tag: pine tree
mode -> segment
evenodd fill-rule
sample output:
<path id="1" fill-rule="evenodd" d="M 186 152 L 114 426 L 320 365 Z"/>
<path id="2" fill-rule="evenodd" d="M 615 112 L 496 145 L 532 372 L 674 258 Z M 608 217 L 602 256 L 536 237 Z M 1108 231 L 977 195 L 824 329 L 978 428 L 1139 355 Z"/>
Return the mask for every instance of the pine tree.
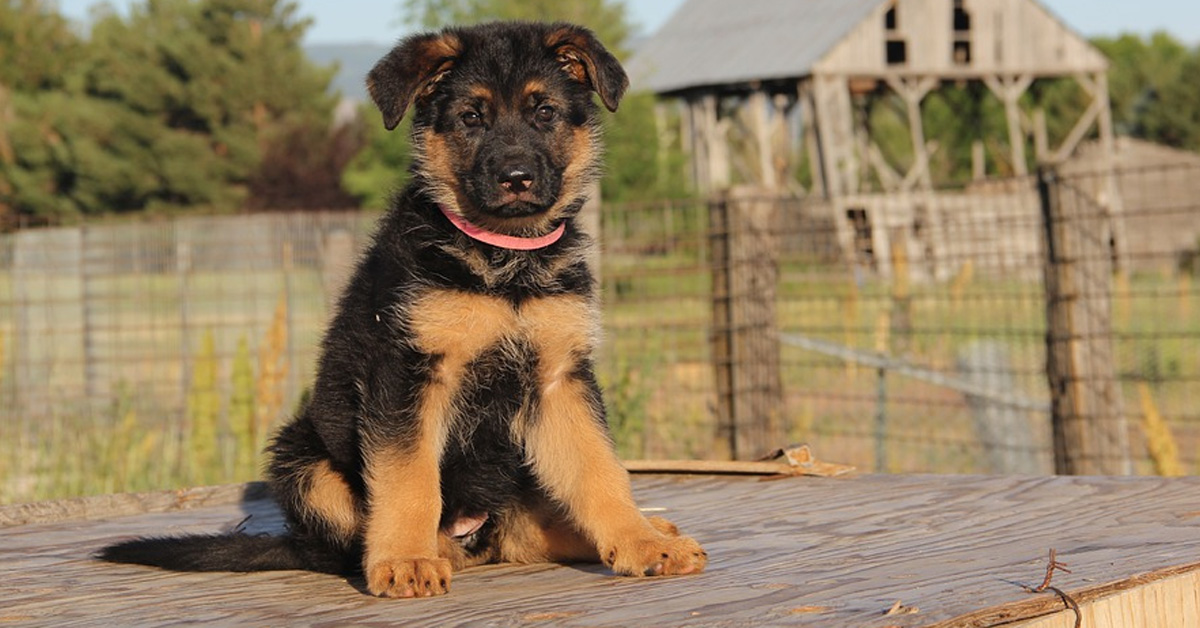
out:
<path id="1" fill-rule="evenodd" d="M 0 7 L 0 55 L 29 63 L 0 63 L 0 210 L 56 222 L 87 214 L 205 206 L 229 210 L 243 207 L 267 153 L 282 154 L 296 135 L 319 140 L 303 144 L 324 153 L 335 99 L 327 92 L 334 70 L 315 68 L 299 46 L 309 22 L 296 16 L 296 3 L 279 0 L 147 0 L 131 7 L 129 16 L 100 15 L 86 43 L 74 39 L 64 20 L 36 0 L 2 0 Z M 337 173 L 324 177 L 336 187 Z M 298 167 L 325 168 L 303 162 Z"/>

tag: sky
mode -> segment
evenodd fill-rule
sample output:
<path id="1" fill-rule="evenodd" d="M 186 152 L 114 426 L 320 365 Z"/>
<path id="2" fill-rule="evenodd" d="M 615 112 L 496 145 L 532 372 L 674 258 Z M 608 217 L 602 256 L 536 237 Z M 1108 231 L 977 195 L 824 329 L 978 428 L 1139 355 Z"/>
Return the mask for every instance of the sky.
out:
<path id="1" fill-rule="evenodd" d="M 1200 45 L 1200 0 L 1042 0 L 1046 5 L 1076 30 L 1087 36 L 1114 35 L 1124 32 L 1144 34 L 1165 30 L 1188 45 Z M 390 44 L 405 34 L 406 28 L 401 19 L 402 0 L 299 0 L 300 12 L 316 19 L 306 36 L 307 44 L 343 43 L 367 43 Z M 639 25 L 641 34 L 652 34 L 684 0 L 624 0 L 634 22 Z M 82 23 L 87 23 L 89 8 L 98 0 L 58 0 L 58 5 L 65 15 Z M 138 0 L 108 0 L 119 12 Z"/>

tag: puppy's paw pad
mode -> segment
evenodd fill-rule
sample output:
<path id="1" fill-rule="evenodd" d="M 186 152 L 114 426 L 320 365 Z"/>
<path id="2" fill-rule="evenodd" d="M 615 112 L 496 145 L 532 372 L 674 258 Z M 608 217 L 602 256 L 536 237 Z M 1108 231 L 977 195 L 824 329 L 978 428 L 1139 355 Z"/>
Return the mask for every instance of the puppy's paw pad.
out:
<path id="1" fill-rule="evenodd" d="M 451 566 L 448 560 L 440 558 L 405 558 L 401 559 L 380 560 L 368 565 L 366 571 L 368 590 L 376 596 L 398 598 L 428 597 L 448 593 L 451 580 Z"/>

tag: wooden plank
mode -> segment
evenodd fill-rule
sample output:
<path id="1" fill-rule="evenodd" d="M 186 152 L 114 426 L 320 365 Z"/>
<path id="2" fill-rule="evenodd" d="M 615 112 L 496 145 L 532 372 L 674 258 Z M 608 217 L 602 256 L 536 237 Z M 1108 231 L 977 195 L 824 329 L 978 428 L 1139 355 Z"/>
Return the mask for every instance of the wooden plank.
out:
<path id="1" fill-rule="evenodd" d="M 1007 611 L 1004 621 L 1030 620 L 1029 603 L 1047 604 L 1039 612 L 1061 610 L 1055 595 L 1032 595 L 1021 588 L 1042 581 L 1048 547 L 1073 571 L 1054 575 L 1054 585 L 1081 600 L 1109 585 L 1115 591 L 1139 591 L 1173 569 L 1179 578 L 1200 573 L 1200 478 L 865 476 L 845 478 L 791 478 L 767 483 L 750 476 L 635 476 L 633 482 L 641 505 L 675 521 L 704 544 L 712 559 L 705 574 L 667 579 L 617 579 L 599 566 L 493 566 L 457 573 L 450 596 L 418 601 L 382 600 L 364 594 L 360 580 L 300 572 L 181 574 L 94 562 L 87 557 L 104 544 L 135 535 L 217 532 L 243 521 L 250 532 L 279 531 L 283 524 L 274 506 L 266 500 L 232 500 L 199 508 L 91 520 L 73 519 L 0 528 L 0 621 L 14 626 L 169 626 L 195 622 L 228 625 L 483 625 L 514 626 L 748 625 L 901 627 L 997 625 L 971 619 L 982 610 Z M 1191 612 L 1150 590 L 1146 612 Z M 884 616 L 897 601 L 915 614 Z"/>
<path id="2" fill-rule="evenodd" d="M 1117 582 L 1106 583 L 1066 594 L 1078 609 L 1064 608 L 1063 594 L 1047 590 L 1036 599 L 972 613 L 949 622 L 943 622 L 929 628 L 967 628 L 1003 625 L 1013 628 L 1074 628 L 1081 619 L 1081 625 L 1090 628 L 1193 628 L 1200 624 L 1200 615 L 1197 610 L 1200 598 L 1200 563 L 1139 575 Z M 1011 621 L 1027 617 L 1037 617 L 1031 620 Z"/>
<path id="3" fill-rule="evenodd" d="M 87 520 L 194 509 L 243 501 L 264 500 L 270 495 L 265 483 L 255 482 L 250 484 L 200 487 L 149 493 L 104 495 L 25 504 L 0 506 L 0 528 L 4 527 L 72 520 Z"/>

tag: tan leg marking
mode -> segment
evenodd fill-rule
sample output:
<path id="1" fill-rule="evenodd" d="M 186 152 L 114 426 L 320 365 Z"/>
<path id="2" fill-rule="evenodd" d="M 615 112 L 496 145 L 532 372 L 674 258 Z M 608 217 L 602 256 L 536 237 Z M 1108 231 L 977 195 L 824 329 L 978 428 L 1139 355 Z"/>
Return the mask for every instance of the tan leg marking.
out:
<path id="1" fill-rule="evenodd" d="M 322 460 L 312 467 L 308 474 L 304 502 L 308 511 L 308 515 L 320 521 L 344 543 L 349 543 L 358 532 L 360 522 L 356 503 L 349 485 L 341 474 L 333 470 L 328 460 Z"/>
<path id="2" fill-rule="evenodd" d="M 407 314 L 417 347 L 441 358 L 425 388 L 418 412 L 419 432 L 415 441 L 403 449 L 393 448 L 370 452 L 365 475 L 370 496 L 370 512 L 366 529 L 364 565 L 369 590 L 378 596 L 407 597 L 438 595 L 447 592 L 451 578 L 451 560 L 440 555 L 438 524 L 442 510 L 439 463 L 447 435 L 448 419 L 466 364 L 515 329 L 515 312 L 503 300 L 451 291 L 432 291 L 416 301 Z"/>
<path id="3" fill-rule="evenodd" d="M 542 503 L 537 505 L 519 509 L 507 515 L 497 531 L 496 543 L 499 561 L 522 563 L 564 562 L 600 562 L 595 544 L 566 517 L 565 513 Z"/>
<path id="4" fill-rule="evenodd" d="M 448 561 L 438 557 L 437 530 L 441 509 L 441 500 L 437 452 L 430 437 L 424 435 L 407 451 L 375 451 L 367 464 L 366 479 L 370 497 L 370 510 L 365 538 L 364 568 L 369 590 L 376 595 L 390 597 L 418 597 L 442 594 L 448 591 L 451 569 Z"/>
<path id="5" fill-rule="evenodd" d="M 526 447 L 536 475 L 553 498 L 565 506 L 572 520 L 597 548 L 600 559 L 620 574 L 639 576 L 694 573 L 703 570 L 707 557 L 699 545 L 689 537 L 665 534 L 640 513 L 633 498 L 628 473 L 621 466 L 608 435 L 594 415 L 585 384 L 571 376 L 580 356 L 590 355 L 595 343 L 596 317 L 589 301 L 578 297 L 557 297 L 532 301 L 521 306 L 522 325 L 538 349 L 541 392 L 540 416 L 532 419 L 526 432 Z"/>

